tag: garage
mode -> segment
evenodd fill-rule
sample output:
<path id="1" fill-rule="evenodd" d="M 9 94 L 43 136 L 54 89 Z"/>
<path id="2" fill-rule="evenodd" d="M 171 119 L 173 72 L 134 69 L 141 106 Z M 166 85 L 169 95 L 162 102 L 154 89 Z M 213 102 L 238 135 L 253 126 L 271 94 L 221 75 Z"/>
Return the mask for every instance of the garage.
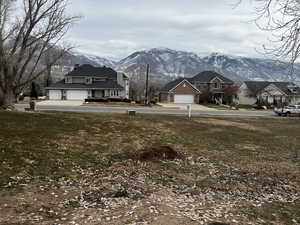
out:
<path id="1" fill-rule="evenodd" d="M 181 104 L 193 104 L 194 102 L 194 95 L 186 94 L 175 94 L 174 97 L 174 103 Z"/>
<path id="2" fill-rule="evenodd" d="M 83 100 L 87 98 L 88 98 L 88 91 L 86 90 L 67 90 L 66 97 L 67 100 Z"/>
<path id="3" fill-rule="evenodd" d="M 60 90 L 49 90 L 49 99 L 52 100 L 61 100 L 62 98 L 62 91 Z"/>

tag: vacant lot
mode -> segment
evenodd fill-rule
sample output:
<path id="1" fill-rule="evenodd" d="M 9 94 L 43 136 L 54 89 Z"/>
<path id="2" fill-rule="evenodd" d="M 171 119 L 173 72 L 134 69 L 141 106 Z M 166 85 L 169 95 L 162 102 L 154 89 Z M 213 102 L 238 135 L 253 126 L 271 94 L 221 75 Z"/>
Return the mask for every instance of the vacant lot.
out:
<path id="1" fill-rule="evenodd" d="M 82 113 L 31 113 L 1 112 L 0 117 L 0 225 L 65 224 L 103 224 L 114 225 L 137 224 L 172 225 L 217 224 L 300 224 L 300 120 L 296 118 L 222 118 L 198 117 L 190 120 L 184 117 L 148 115 L 139 115 L 132 117 L 125 115 Z"/>

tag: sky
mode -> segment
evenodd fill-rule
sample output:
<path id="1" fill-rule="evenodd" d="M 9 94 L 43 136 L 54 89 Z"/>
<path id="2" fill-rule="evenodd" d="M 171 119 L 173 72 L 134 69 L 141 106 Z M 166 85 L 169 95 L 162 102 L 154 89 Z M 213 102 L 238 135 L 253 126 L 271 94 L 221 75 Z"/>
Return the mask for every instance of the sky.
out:
<path id="1" fill-rule="evenodd" d="M 254 10 L 254 6 L 247 0 L 237 7 L 234 5 L 239 0 L 108 0 L 70 0 L 68 8 L 70 14 L 82 16 L 81 20 L 73 25 L 67 36 L 67 40 L 71 43 L 77 46 L 78 51 L 105 57 L 117 60 L 123 58 L 136 51 L 154 48 L 167 48 L 192 52 L 200 54 L 209 54 L 215 52 L 233 55 L 255 57 L 261 57 L 262 45 L 266 43 L 268 34 L 258 29 L 252 20 L 255 18 Z"/>

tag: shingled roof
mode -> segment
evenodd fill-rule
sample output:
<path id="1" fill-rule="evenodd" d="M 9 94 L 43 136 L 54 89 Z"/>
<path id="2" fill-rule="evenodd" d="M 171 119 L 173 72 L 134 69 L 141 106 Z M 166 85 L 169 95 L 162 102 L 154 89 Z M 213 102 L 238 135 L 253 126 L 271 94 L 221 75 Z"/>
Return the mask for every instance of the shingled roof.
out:
<path id="1" fill-rule="evenodd" d="M 228 83 L 232 84 L 235 83 L 231 80 L 227 78 L 216 72 L 212 71 L 203 71 L 192 78 L 194 81 L 202 83 L 207 83 L 212 82 L 210 81 L 216 77 L 223 81 L 224 83 Z"/>
<path id="2" fill-rule="evenodd" d="M 268 86 L 272 84 L 274 85 L 287 95 L 291 96 L 292 95 L 300 95 L 300 87 L 291 82 L 277 82 L 259 81 L 247 81 L 243 82 L 245 83 L 252 94 L 256 95 L 261 91 Z M 293 93 L 289 87 L 290 86 L 294 86 L 296 87 Z"/>
<path id="3" fill-rule="evenodd" d="M 263 81 L 246 81 L 244 82 L 252 94 L 256 95 L 266 87 L 271 84 L 269 83 L 271 82 Z"/>
<path id="4" fill-rule="evenodd" d="M 177 79 L 172 81 L 166 84 L 161 90 L 163 92 L 168 92 L 173 88 L 176 86 L 186 78 L 179 78 Z"/>
<path id="5" fill-rule="evenodd" d="M 74 70 L 68 73 L 65 77 L 89 77 L 104 78 L 104 81 L 92 81 L 94 82 L 90 84 L 70 83 L 65 83 L 65 79 L 62 80 L 54 84 L 53 84 L 46 88 L 47 89 L 125 89 L 120 85 L 118 84 L 117 79 L 117 75 L 118 73 L 114 70 L 110 68 L 106 67 L 95 67 L 91 65 L 87 64 L 85 64 L 78 67 L 74 68 Z M 124 73 L 123 76 L 124 79 L 128 79 L 128 78 Z"/>
<path id="6" fill-rule="evenodd" d="M 291 82 L 271 82 L 275 85 L 286 94 L 290 96 L 293 95 L 300 95 L 300 87 Z M 295 88 L 293 93 L 290 88 L 288 87 L 292 86 L 296 87 Z"/>
<path id="7" fill-rule="evenodd" d="M 70 72 L 65 76 L 78 77 L 102 77 L 117 78 L 117 72 L 111 68 L 103 66 L 104 67 L 95 67 L 89 64 L 83 64 L 82 66 L 76 67 Z M 128 78 L 124 73 L 123 76 L 125 79 L 129 79 Z"/>
<path id="8" fill-rule="evenodd" d="M 168 83 L 161 89 L 161 92 L 168 92 L 177 85 L 184 80 L 186 80 L 192 84 L 195 85 L 195 83 L 210 83 L 212 79 L 213 79 L 216 77 L 220 79 L 225 83 L 233 84 L 234 82 L 231 80 L 213 71 L 204 71 L 191 78 L 179 78 Z"/>

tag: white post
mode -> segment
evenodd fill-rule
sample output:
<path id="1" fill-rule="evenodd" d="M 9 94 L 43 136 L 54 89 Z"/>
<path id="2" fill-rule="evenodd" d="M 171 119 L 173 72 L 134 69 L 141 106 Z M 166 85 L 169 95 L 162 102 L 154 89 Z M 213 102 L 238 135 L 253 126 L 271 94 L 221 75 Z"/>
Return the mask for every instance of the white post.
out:
<path id="1" fill-rule="evenodd" d="M 192 106 L 190 103 L 188 106 L 187 104 L 188 117 L 191 118 Z"/>

